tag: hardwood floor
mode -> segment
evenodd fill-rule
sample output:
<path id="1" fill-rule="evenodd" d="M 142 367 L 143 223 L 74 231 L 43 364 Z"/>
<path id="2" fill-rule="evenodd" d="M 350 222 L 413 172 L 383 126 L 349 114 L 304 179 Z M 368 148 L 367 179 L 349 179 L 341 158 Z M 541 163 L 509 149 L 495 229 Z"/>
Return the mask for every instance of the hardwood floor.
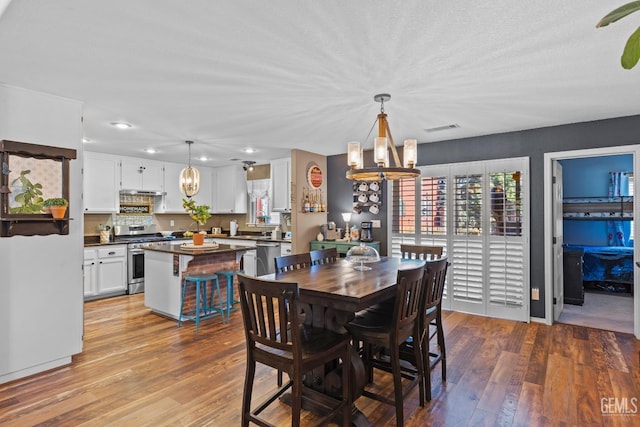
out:
<path id="1" fill-rule="evenodd" d="M 197 336 L 192 322 L 185 322 L 179 329 L 174 321 L 152 314 L 143 306 L 143 294 L 89 302 L 85 304 L 85 351 L 74 358 L 72 365 L 0 385 L 0 426 L 239 426 L 245 355 L 242 320 L 239 312 L 232 313 L 230 324 L 221 324 L 219 317 L 203 321 Z M 433 400 L 422 409 L 418 404 L 418 389 L 414 389 L 405 400 L 406 426 L 474 426 L 478 425 L 523 426 L 640 426 L 640 413 L 618 414 L 622 403 L 632 412 L 640 412 L 640 343 L 631 335 L 560 324 L 551 327 L 535 323 L 528 324 L 447 312 L 444 319 L 448 357 L 447 383 L 442 384 L 439 367 L 432 372 Z M 361 397 L 356 404 L 375 426 L 395 426 L 393 407 Z M 265 392 L 276 383 L 276 373 L 258 364 L 257 396 Z M 288 425 L 289 408 L 281 403 L 268 413 L 276 425 Z M 391 393 L 390 378 L 376 372 L 376 380 Z M 308 424 L 315 418 L 307 412 L 303 423 Z"/>

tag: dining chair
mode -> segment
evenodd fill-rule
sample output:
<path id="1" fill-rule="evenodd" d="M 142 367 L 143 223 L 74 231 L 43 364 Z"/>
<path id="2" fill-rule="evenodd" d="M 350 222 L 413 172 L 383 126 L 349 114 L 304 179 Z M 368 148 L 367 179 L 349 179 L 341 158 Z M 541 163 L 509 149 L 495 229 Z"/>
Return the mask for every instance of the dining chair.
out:
<path id="1" fill-rule="evenodd" d="M 310 252 L 297 254 L 287 255 L 274 258 L 275 265 L 275 269 L 276 273 L 281 273 L 292 270 L 304 268 L 307 268 L 311 266 L 311 261 Z"/>
<path id="2" fill-rule="evenodd" d="M 396 424 L 400 426 L 404 425 L 403 412 L 404 397 L 417 385 L 423 390 L 424 385 L 421 348 L 419 343 L 414 349 L 414 358 L 416 362 L 416 375 L 409 378 L 410 382 L 404 389 L 402 385 L 402 378 L 407 376 L 403 374 L 401 368 L 400 347 L 410 335 L 419 336 L 418 319 L 420 312 L 423 282 L 424 267 L 420 266 L 415 268 L 398 271 L 396 290 L 392 312 L 371 311 L 366 309 L 357 313 L 355 319 L 345 325 L 355 340 L 362 342 L 363 356 L 369 382 L 373 382 L 373 370 L 376 368 L 393 373 L 394 395 L 393 400 L 383 394 L 372 391 L 366 388 L 363 392 L 364 396 L 395 406 L 396 412 Z M 374 357 L 373 350 L 374 346 L 379 346 L 389 349 L 390 359 L 389 363 Z M 424 393 L 420 392 L 420 405 L 424 407 Z"/>
<path id="3" fill-rule="evenodd" d="M 435 259 L 441 258 L 443 254 L 443 246 L 414 245 L 416 244 L 401 244 L 400 249 L 401 253 L 401 257 L 407 259 L 422 259 L 426 260 Z"/>
<path id="4" fill-rule="evenodd" d="M 305 374 L 339 358 L 343 362 L 342 395 L 340 399 L 327 397 L 328 413 L 320 420 L 318 424 L 330 421 L 342 412 L 342 425 L 347 426 L 351 424 L 351 395 L 350 391 L 351 377 L 351 337 L 347 334 L 340 334 L 326 329 L 314 328 L 301 325 L 298 316 L 299 287 L 297 283 L 275 281 L 256 278 L 238 273 L 241 308 L 246 341 L 247 357 L 242 408 L 242 426 L 248 426 L 250 421 L 263 426 L 273 425 L 258 416 L 287 390 L 291 388 L 292 426 L 299 426 L 302 404 L 302 400 L 307 398 L 303 393 L 303 381 Z M 289 374 L 289 381 L 278 388 L 253 410 L 250 409 L 257 362 Z M 301 333 L 304 326 L 306 333 Z"/>
<path id="5" fill-rule="evenodd" d="M 416 340 L 418 341 L 422 350 L 422 364 L 424 371 L 425 392 L 427 401 L 431 401 L 431 381 L 430 372 L 437 364 L 441 362 L 442 374 L 442 381 L 446 382 L 446 353 L 441 310 L 441 303 L 446 280 L 446 276 L 449 264 L 446 257 L 440 259 L 427 261 L 425 265 L 424 287 L 421 302 L 420 316 L 418 321 L 419 327 L 419 333 L 403 343 L 400 348 L 400 359 L 407 361 L 416 368 L 415 353 L 414 349 Z M 437 342 L 438 352 L 430 350 L 431 339 L 437 335 Z"/>
<path id="6" fill-rule="evenodd" d="M 335 262 L 338 258 L 338 253 L 336 247 L 331 247 L 333 248 L 329 248 L 313 250 L 310 252 L 311 264 L 314 265 L 318 265 L 330 263 Z"/>

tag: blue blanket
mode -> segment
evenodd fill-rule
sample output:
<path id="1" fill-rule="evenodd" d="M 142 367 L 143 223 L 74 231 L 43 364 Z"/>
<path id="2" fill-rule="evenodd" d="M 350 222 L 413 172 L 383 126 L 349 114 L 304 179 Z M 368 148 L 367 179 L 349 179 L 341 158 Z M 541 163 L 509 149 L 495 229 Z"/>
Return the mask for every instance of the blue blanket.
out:
<path id="1" fill-rule="evenodd" d="M 633 251 L 633 247 L 595 246 L 571 245 L 566 245 L 567 248 L 581 248 L 584 250 L 583 263 L 583 281 L 615 282 L 616 283 L 633 284 L 634 272 Z"/>

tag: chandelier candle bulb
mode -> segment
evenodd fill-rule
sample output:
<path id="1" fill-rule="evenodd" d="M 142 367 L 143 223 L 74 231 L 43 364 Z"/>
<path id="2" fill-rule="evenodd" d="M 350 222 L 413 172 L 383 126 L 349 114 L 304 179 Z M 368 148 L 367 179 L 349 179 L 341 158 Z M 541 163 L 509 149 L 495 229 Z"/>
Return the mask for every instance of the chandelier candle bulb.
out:
<path id="1" fill-rule="evenodd" d="M 405 139 L 404 144 L 403 152 L 404 166 L 406 168 L 414 168 L 417 163 L 417 139 Z"/>
<path id="2" fill-rule="evenodd" d="M 375 159 L 375 163 L 380 167 L 388 167 L 388 158 L 387 141 L 387 137 L 376 137 L 375 140 L 374 147 Z"/>
<path id="3" fill-rule="evenodd" d="M 360 167 L 361 160 L 360 158 L 361 154 L 360 143 L 355 141 L 348 143 L 348 162 L 349 166 L 357 168 Z"/>

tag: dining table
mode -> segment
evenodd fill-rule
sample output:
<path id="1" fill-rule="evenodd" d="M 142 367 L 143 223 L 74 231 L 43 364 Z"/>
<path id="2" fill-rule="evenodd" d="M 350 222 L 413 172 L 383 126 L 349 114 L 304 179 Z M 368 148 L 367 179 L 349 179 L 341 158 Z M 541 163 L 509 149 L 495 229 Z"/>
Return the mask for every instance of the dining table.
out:
<path id="1" fill-rule="evenodd" d="M 337 332 L 346 333 L 345 324 L 353 319 L 357 312 L 394 297 L 396 288 L 397 271 L 424 266 L 425 260 L 407 259 L 384 256 L 378 262 L 366 264 L 372 269 L 363 271 L 354 269 L 355 265 L 345 259 L 339 259 L 335 262 L 295 270 L 259 276 L 264 279 L 299 283 L 299 309 L 302 311 L 305 325 L 318 328 L 326 328 Z M 343 366 L 337 363 L 335 365 L 314 370 L 305 381 L 306 391 L 319 405 L 307 405 L 307 409 L 321 412 L 324 406 L 322 402 L 323 396 L 337 396 L 342 394 L 340 375 Z M 366 375 L 364 364 L 357 351 L 353 350 L 351 363 L 352 375 L 352 384 L 350 392 L 354 402 L 361 395 L 366 383 Z M 360 426 L 370 425 L 365 416 L 354 405 L 353 425 Z"/>

